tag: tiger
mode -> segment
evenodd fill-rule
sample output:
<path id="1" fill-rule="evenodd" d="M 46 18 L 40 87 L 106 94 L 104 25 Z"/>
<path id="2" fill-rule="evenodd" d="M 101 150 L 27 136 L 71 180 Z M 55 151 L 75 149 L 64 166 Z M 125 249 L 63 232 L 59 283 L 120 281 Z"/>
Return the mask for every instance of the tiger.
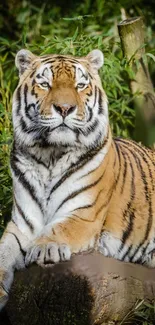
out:
<path id="1" fill-rule="evenodd" d="M 73 254 L 93 249 L 100 252 L 106 256 L 115 258 L 122 261 L 142 264 L 151 267 L 155 267 L 155 154 L 153 150 L 140 145 L 133 141 L 121 138 L 113 138 L 109 122 L 108 100 L 99 75 L 99 70 L 104 64 L 104 54 L 97 48 L 84 57 L 56 54 L 50 54 L 38 56 L 23 48 L 16 54 L 15 63 L 19 73 L 19 82 L 13 96 L 13 104 L 12 113 L 13 121 L 14 139 L 10 160 L 13 184 L 13 201 L 12 216 L 0 241 L 0 308 L 2 309 L 8 300 L 10 287 L 13 281 L 14 271 L 28 266 L 33 263 L 44 266 L 51 264 L 69 260 Z"/>

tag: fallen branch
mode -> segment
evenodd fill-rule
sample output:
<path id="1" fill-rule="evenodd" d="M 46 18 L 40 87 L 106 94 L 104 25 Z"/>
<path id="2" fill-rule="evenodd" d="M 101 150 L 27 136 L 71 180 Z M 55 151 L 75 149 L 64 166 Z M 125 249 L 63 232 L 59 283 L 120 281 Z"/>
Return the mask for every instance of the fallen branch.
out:
<path id="1" fill-rule="evenodd" d="M 78 325 L 107 324 L 108 321 L 121 321 L 126 314 L 131 310 L 137 301 L 143 299 L 151 301 L 155 298 L 155 270 L 132 264 L 120 262 L 114 259 L 106 258 L 100 254 L 95 252 L 84 254 L 74 256 L 69 262 L 60 263 L 51 267 L 42 268 L 34 265 L 29 268 L 17 272 L 15 278 L 10 295 L 10 299 L 3 317 L 3 321 L 7 319 L 8 323 L 4 323 L 0 322 L 1 325 L 62 325 Z"/>

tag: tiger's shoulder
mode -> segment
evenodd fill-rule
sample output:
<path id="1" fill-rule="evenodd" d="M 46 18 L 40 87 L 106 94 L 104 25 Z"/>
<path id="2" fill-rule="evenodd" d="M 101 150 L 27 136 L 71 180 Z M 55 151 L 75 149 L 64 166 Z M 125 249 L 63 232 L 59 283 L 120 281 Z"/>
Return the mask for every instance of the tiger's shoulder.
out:
<path id="1" fill-rule="evenodd" d="M 150 159 L 155 166 L 155 151 L 153 148 L 147 147 L 140 143 L 137 143 L 136 141 L 129 139 L 118 137 L 114 137 L 113 140 L 117 151 L 119 151 L 123 154 L 125 155 L 127 153 L 135 157 L 139 156 L 142 160 L 146 161 L 146 159 Z"/>

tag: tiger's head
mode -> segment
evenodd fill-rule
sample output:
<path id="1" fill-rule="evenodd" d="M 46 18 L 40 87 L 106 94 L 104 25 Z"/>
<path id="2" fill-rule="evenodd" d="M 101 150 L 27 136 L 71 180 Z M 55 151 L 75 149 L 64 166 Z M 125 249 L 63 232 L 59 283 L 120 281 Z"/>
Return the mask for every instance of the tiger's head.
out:
<path id="1" fill-rule="evenodd" d="M 13 121 L 15 137 L 20 143 L 30 146 L 38 144 L 86 147 L 91 148 L 102 144 L 108 132 L 108 117 L 107 98 L 101 84 L 101 81 L 97 70 L 103 65 L 104 59 L 102 52 L 99 50 L 94 50 L 85 57 L 78 57 L 62 55 L 52 55 L 36 56 L 29 51 L 23 49 L 17 53 L 15 62 L 18 69 L 20 78 L 19 83 L 14 93 L 13 100 Z"/>

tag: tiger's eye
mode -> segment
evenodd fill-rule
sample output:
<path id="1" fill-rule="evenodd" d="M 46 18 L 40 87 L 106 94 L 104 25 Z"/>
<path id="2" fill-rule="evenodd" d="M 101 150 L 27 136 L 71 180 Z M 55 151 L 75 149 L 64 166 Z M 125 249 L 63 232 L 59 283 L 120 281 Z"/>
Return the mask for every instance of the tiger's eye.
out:
<path id="1" fill-rule="evenodd" d="M 84 83 L 80 83 L 76 85 L 78 86 L 77 87 L 81 89 L 85 87 L 85 84 Z"/>
<path id="2" fill-rule="evenodd" d="M 40 84 L 41 86 L 45 88 L 49 88 L 49 84 L 46 82 L 44 82 Z"/>

